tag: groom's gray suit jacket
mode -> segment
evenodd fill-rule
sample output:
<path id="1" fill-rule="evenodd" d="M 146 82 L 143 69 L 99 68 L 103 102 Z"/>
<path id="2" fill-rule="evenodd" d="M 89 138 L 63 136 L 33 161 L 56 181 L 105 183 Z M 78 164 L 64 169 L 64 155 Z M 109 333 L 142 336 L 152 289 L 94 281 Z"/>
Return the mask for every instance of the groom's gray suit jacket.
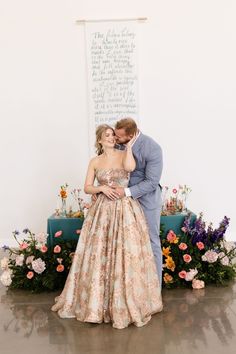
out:
<path id="1" fill-rule="evenodd" d="M 136 162 L 136 166 L 135 170 L 131 173 L 130 177 L 129 186 L 131 193 L 132 197 L 139 200 L 144 209 L 148 210 L 152 210 L 160 207 L 161 203 L 161 193 L 160 180 L 162 172 L 163 166 L 162 150 L 158 143 L 157 143 L 150 137 L 141 133 L 137 139 L 132 148 L 133 154 Z"/>

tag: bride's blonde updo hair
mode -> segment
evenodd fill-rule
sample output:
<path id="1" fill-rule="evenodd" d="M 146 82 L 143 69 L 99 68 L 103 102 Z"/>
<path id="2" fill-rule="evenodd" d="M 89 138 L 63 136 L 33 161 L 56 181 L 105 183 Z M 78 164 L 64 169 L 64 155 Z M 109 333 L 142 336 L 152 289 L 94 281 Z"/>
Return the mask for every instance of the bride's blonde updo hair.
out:
<path id="1" fill-rule="evenodd" d="M 96 141 L 95 146 L 97 155 L 101 155 L 103 152 L 102 144 L 99 142 L 102 138 L 102 134 L 107 130 L 109 129 L 113 131 L 114 133 L 114 129 L 110 126 L 106 124 L 101 124 L 103 125 L 99 125 L 96 129 Z"/>

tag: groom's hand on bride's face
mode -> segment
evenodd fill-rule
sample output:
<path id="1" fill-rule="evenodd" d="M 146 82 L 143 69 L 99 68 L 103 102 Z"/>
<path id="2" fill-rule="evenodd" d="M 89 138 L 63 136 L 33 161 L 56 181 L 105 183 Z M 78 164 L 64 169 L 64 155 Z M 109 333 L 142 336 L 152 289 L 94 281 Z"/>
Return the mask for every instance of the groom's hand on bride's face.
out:
<path id="1" fill-rule="evenodd" d="M 123 187 L 115 187 L 115 189 L 118 195 L 118 198 L 123 198 L 125 196 L 125 192 Z"/>

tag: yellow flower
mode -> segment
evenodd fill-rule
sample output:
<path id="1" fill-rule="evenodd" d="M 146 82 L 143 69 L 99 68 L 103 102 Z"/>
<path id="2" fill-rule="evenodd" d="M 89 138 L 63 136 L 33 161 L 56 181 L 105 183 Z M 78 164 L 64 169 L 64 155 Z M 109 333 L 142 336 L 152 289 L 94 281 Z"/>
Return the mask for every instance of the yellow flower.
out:
<path id="1" fill-rule="evenodd" d="M 165 273 L 163 278 L 165 283 L 172 283 L 173 281 L 173 277 L 167 273 Z"/>
<path id="2" fill-rule="evenodd" d="M 172 257 L 168 256 L 165 263 L 165 266 L 169 269 L 174 272 L 175 268 L 175 263 Z"/>
<path id="3" fill-rule="evenodd" d="M 167 248 L 163 247 L 162 250 L 163 255 L 166 257 L 168 257 L 171 252 L 170 251 L 170 247 L 165 247 Z"/>

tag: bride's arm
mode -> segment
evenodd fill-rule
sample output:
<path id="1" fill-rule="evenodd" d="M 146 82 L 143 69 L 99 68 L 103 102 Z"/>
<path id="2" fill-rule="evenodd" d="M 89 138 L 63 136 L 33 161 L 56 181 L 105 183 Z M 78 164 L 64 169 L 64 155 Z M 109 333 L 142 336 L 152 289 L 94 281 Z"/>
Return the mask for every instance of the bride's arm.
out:
<path id="1" fill-rule="evenodd" d="M 94 186 L 95 176 L 95 168 L 94 159 L 92 159 L 89 164 L 88 168 L 85 182 L 84 187 L 84 192 L 87 194 L 96 194 L 102 192 L 101 186 Z"/>

